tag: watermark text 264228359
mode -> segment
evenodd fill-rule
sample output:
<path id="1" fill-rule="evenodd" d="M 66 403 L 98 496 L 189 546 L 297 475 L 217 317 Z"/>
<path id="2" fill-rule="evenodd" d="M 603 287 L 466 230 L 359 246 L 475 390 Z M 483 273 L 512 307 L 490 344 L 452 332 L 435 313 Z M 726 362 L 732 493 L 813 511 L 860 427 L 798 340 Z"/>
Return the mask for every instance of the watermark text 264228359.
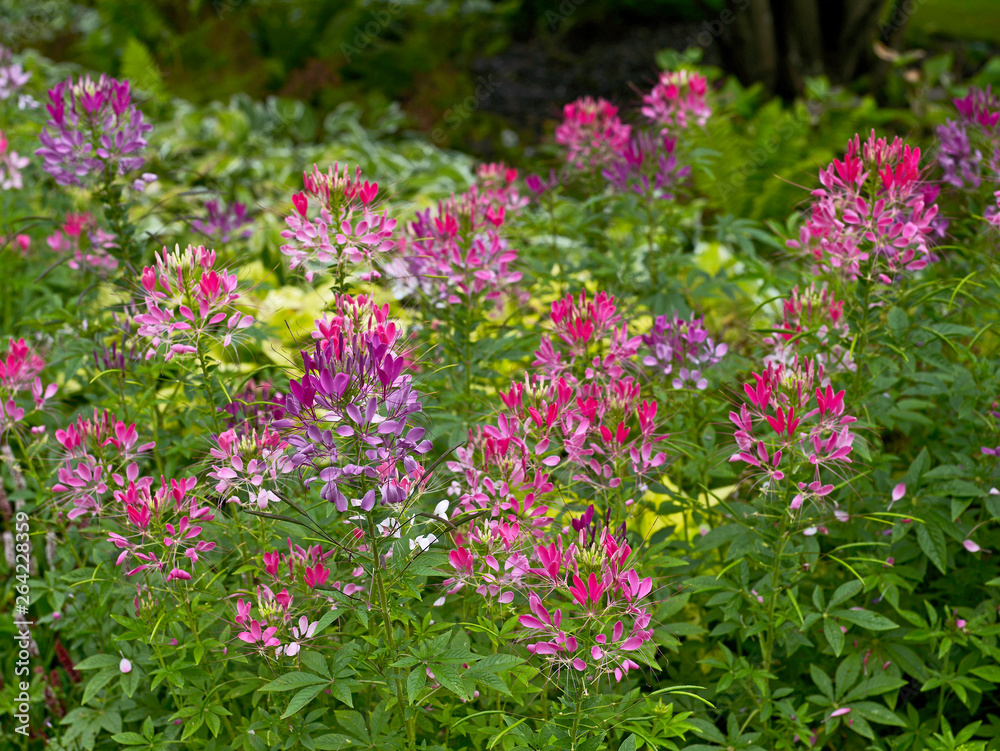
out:
<path id="1" fill-rule="evenodd" d="M 28 515 L 23 512 L 17 512 L 15 519 L 15 593 L 15 613 L 14 620 L 17 630 L 14 638 L 18 645 L 14 675 L 19 679 L 18 686 L 19 692 L 15 699 L 15 709 L 14 716 L 17 723 L 15 731 L 27 736 L 29 728 L 29 683 L 26 679 L 30 674 L 30 645 L 31 641 L 30 622 L 27 617 L 30 600 L 30 592 L 28 584 L 31 548 L 29 534 Z"/>

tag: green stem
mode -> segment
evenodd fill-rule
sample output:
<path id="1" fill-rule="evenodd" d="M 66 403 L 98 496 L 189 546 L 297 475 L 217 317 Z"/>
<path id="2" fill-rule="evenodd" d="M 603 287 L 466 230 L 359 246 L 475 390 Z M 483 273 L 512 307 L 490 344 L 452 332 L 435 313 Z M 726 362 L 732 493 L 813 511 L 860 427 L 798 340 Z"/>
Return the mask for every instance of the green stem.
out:
<path id="1" fill-rule="evenodd" d="M 395 662 L 397 655 L 391 620 L 391 613 L 383 579 L 380 553 L 377 530 L 372 513 L 368 511 L 367 516 L 367 530 L 372 553 L 372 572 L 378 594 L 386 642 L 389 649 L 392 662 Z M 415 715 L 407 716 L 406 706 L 403 691 L 402 682 L 398 676 L 394 674 L 394 679 L 397 701 L 404 716 L 410 748 L 415 747 Z"/>
<path id="2" fill-rule="evenodd" d="M 199 333 L 197 340 L 197 357 L 203 378 L 210 400 L 212 420 L 217 434 L 222 433 L 218 412 L 216 395 L 212 380 L 208 373 L 203 350 L 201 334 Z"/>
<path id="3" fill-rule="evenodd" d="M 577 737 L 582 707 L 582 702 L 577 698 L 576 709 L 571 734 L 571 751 L 576 751 L 578 746 L 577 741 Z"/>

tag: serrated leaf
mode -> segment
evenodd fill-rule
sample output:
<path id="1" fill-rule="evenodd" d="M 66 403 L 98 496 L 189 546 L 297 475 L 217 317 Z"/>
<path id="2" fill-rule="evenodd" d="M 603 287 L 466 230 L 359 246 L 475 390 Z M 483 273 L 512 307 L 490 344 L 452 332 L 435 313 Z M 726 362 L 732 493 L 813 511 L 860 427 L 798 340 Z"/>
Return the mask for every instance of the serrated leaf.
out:
<path id="1" fill-rule="evenodd" d="M 313 739 L 314 746 L 317 751 L 339 751 L 345 748 L 356 747 L 361 745 L 348 736 L 341 734 L 330 733 L 317 737 Z"/>
<path id="2" fill-rule="evenodd" d="M 855 578 L 837 588 L 831 597 L 829 603 L 829 607 L 832 608 L 839 604 L 848 600 L 857 595 L 863 588 L 863 584 Z"/>
<path id="3" fill-rule="evenodd" d="M 319 673 L 328 678 L 331 677 L 326 659 L 322 654 L 309 650 L 300 652 L 299 657 L 300 662 L 307 668 L 315 673 Z"/>
<path id="4" fill-rule="evenodd" d="M 112 667 L 118 667 L 122 658 L 111 655 L 103 654 L 91 656 L 76 664 L 75 668 L 79 670 L 85 670 Z"/>
<path id="5" fill-rule="evenodd" d="M 370 745 L 370 740 L 367 727 L 361 714 L 355 711 L 338 710 L 334 713 L 339 724 L 356 738 L 366 745 Z"/>
<path id="6" fill-rule="evenodd" d="M 833 688 L 833 684 L 829 676 L 815 665 L 810 665 L 810 675 L 814 683 L 825 696 L 832 701 L 834 697 Z"/>
<path id="7" fill-rule="evenodd" d="M 883 705 L 875 702 L 860 701 L 852 704 L 852 709 L 860 714 L 868 720 L 882 724 L 891 725 L 899 727 L 906 727 L 906 723 L 902 720 L 893 712 Z"/>
<path id="8" fill-rule="evenodd" d="M 132 732 L 123 732 L 112 736 L 112 740 L 119 744 L 128 745 L 144 745 L 148 743 L 147 739 L 136 733 Z"/>
<path id="9" fill-rule="evenodd" d="M 349 707 L 353 708 L 353 697 L 349 687 L 343 681 L 337 681 L 330 685 L 333 696 L 341 701 Z"/>

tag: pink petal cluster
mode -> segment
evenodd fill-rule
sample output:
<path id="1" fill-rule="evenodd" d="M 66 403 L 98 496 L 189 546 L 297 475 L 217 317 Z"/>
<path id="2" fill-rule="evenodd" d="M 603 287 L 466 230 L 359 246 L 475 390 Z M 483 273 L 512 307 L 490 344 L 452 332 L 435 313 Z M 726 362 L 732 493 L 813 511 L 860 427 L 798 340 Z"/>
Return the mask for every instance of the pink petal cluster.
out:
<path id="1" fill-rule="evenodd" d="M 196 353 L 202 340 L 221 337 L 222 346 L 229 347 L 235 334 L 253 324 L 253 317 L 240 311 L 235 304 L 240 299 L 237 276 L 225 269 L 215 270 L 216 252 L 203 247 L 188 246 L 183 252 L 177 245 L 171 254 L 164 246 L 153 267 L 144 267 L 141 282 L 144 293 L 145 312 L 135 316 L 139 336 L 149 340 L 145 358 L 150 359 L 160 352 L 167 361 L 175 356 Z"/>
<path id="2" fill-rule="evenodd" d="M 822 368 L 811 361 L 797 360 L 793 366 L 769 365 L 762 374 L 753 373 L 755 383 L 743 385 L 747 400 L 728 416 L 735 426 L 734 439 L 738 449 L 729 461 L 745 463 L 757 475 L 765 479 L 768 492 L 778 494 L 783 482 L 797 482 L 798 491 L 791 500 L 790 509 L 796 512 L 806 501 L 821 499 L 835 488 L 823 472 L 838 473 L 842 464 L 849 464 L 855 438 L 850 427 L 857 419 L 845 412 L 844 391 L 835 392 L 831 386 L 820 387 L 815 384 L 822 379 Z M 787 488 L 789 495 L 795 490 Z"/>
<path id="3" fill-rule="evenodd" d="M 398 244 L 399 257 L 386 269 L 393 278 L 397 296 L 420 295 L 436 306 L 459 305 L 478 305 L 487 301 L 495 301 L 512 292 L 512 288 L 522 277 L 522 273 L 511 269 L 519 254 L 503 236 L 507 212 L 504 198 L 490 188 L 482 189 L 476 184 L 468 191 L 438 204 L 438 208 L 418 212 Z"/>
<path id="4" fill-rule="evenodd" d="M 73 254 L 67 265 L 74 270 L 89 270 L 106 279 L 118 266 L 118 261 L 109 251 L 117 247 L 115 236 L 98 227 L 89 213 L 77 214 L 68 213 L 60 227 L 46 241 L 50 249 L 60 255 Z"/>
<path id="5" fill-rule="evenodd" d="M 563 106 L 563 122 L 555 130 L 556 143 L 566 148 L 565 160 L 578 170 L 594 170 L 604 167 L 627 147 L 631 133 L 631 127 L 622 123 L 618 115 L 618 108 L 603 98 L 596 99 L 586 96 Z"/>
<path id="6" fill-rule="evenodd" d="M 825 283 L 819 286 L 814 282 L 800 290 L 798 284 L 794 287 L 790 296 L 782 301 L 782 320 L 774 326 L 775 332 L 763 339 L 764 343 L 772 348 L 772 352 L 765 356 L 764 363 L 791 365 L 807 342 L 803 336 L 811 333 L 819 347 L 814 357 L 827 374 L 848 371 L 854 372 L 857 367 L 850 352 L 852 340 L 848 323 L 844 314 L 844 301 L 836 299 Z"/>
<path id="7" fill-rule="evenodd" d="M 631 548 L 623 539 L 596 524 L 583 526 L 567 541 L 561 533 L 547 534 L 536 527 L 534 534 L 515 535 L 508 528 L 510 521 L 496 520 L 486 525 L 471 524 L 455 538 L 459 546 L 451 551 L 448 559 L 455 575 L 444 583 L 454 592 L 467 585 L 474 586 L 482 596 L 515 606 L 519 613 L 520 637 L 530 653 L 554 669 L 571 668 L 592 682 L 613 675 L 617 682 L 639 665 L 633 658 L 653 636 L 647 600 L 654 587 L 651 577 L 642 578 L 630 562 Z"/>
<path id="8" fill-rule="evenodd" d="M 316 273 L 333 273 L 343 278 L 350 268 L 361 266 L 360 279 L 373 280 L 381 277 L 375 266 L 376 259 L 394 248 L 392 237 L 397 223 L 387 212 L 377 213 L 378 183 L 362 180 L 360 166 L 352 178 L 347 167 L 340 171 L 336 163 L 325 174 L 315 164 L 312 172 L 303 172 L 304 190 L 292 196 L 293 209 L 285 218 L 287 229 L 281 233 L 285 241 L 280 251 L 290 258 L 289 269 L 303 268 L 307 281 L 312 281 Z"/>
<path id="9" fill-rule="evenodd" d="M 23 188 L 23 177 L 21 171 L 29 165 L 29 159 L 20 155 L 15 151 L 9 148 L 9 140 L 0 129 L 0 191 L 7 190 L 14 190 Z"/>
<path id="10" fill-rule="evenodd" d="M 527 205 L 529 199 L 520 195 L 517 184 L 518 171 L 502 162 L 480 164 L 476 170 L 477 181 L 479 189 L 487 199 L 509 211 L 516 211 Z"/>
<path id="11" fill-rule="evenodd" d="M 205 525 L 215 519 L 211 507 L 199 505 L 199 498 L 191 492 L 198 481 L 193 477 L 168 482 L 161 476 L 160 487 L 152 491 L 153 481 L 152 477 L 138 477 L 138 466 L 134 463 L 127 468 L 125 478 L 115 478 L 115 483 L 122 488 L 114 493 L 120 532 L 108 532 L 108 538 L 120 551 L 116 563 L 120 566 L 133 559 L 134 566 L 125 572 L 128 577 L 142 572 L 159 573 L 167 583 L 174 580 L 190 580 L 195 566 L 204 554 L 216 548 L 215 542 L 200 539 Z"/>
<path id="12" fill-rule="evenodd" d="M 81 415 L 76 421 L 55 432 L 55 438 L 61 449 L 60 457 L 64 465 L 57 470 L 58 483 L 52 487 L 59 501 L 71 507 L 68 513 L 70 520 L 88 514 L 103 515 L 105 498 L 109 491 L 108 483 L 123 490 L 137 477 L 138 467 L 132 460 L 156 447 L 154 442 L 139 443 L 139 435 L 135 424 L 127 425 L 107 410 L 100 414 L 95 408 L 92 418 L 86 419 Z"/>
<path id="13" fill-rule="evenodd" d="M 221 433 L 216 439 L 217 445 L 210 450 L 211 456 L 222 464 L 214 465 L 208 476 L 218 481 L 215 490 L 222 494 L 227 502 L 246 503 L 265 509 L 269 502 L 275 503 L 280 500 L 274 491 L 280 476 L 292 470 L 291 460 L 286 451 L 289 444 L 281 439 L 278 433 L 265 427 L 260 435 L 255 429 L 247 429 L 239 436 L 234 428 Z"/>
<path id="14" fill-rule="evenodd" d="M 34 410 L 41 410 L 55 394 L 58 387 L 54 382 L 44 386 L 40 375 L 46 364 L 45 360 L 28 345 L 23 338 L 15 340 L 11 337 L 8 341 L 6 356 L 0 358 L 0 438 L 25 419 L 27 400 L 23 398 L 23 392 L 30 392 Z"/>
<path id="15" fill-rule="evenodd" d="M 692 122 L 700 126 L 705 125 L 712 112 L 707 100 L 707 81 L 705 77 L 695 72 L 687 70 L 663 71 L 657 83 L 650 92 L 643 97 L 641 113 L 652 122 L 667 130 L 675 131 L 687 128 Z"/>
<path id="16" fill-rule="evenodd" d="M 849 144 L 843 160 L 836 160 L 819 174 L 822 187 L 814 191 L 811 213 L 798 238 L 786 244 L 812 259 L 819 270 L 835 274 L 849 280 L 864 278 L 890 285 L 901 271 L 920 271 L 934 260 L 929 237 L 935 230 L 937 188 L 923 182 L 920 163 L 921 152 L 898 139 L 877 139 L 873 131 L 864 145 L 857 134 Z"/>

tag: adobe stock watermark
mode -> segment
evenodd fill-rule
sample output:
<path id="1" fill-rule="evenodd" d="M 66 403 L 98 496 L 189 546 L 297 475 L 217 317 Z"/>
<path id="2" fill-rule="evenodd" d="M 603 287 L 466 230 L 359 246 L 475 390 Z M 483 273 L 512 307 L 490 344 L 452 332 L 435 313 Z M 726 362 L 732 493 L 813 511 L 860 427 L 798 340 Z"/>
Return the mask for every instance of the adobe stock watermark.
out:
<path id="1" fill-rule="evenodd" d="M 548 23 L 550 32 L 555 32 L 561 23 L 575 13 L 578 8 L 586 2 L 586 0 L 562 0 L 556 10 L 547 10 L 545 14 L 545 18 Z"/>
<path id="2" fill-rule="evenodd" d="M 403 10 L 403 4 L 397 0 L 390 0 L 384 7 L 374 8 L 369 12 L 369 21 L 354 28 L 355 33 L 351 43 L 344 42 L 339 46 L 347 62 L 351 61 L 353 55 L 357 55 L 379 38 L 388 26 Z"/>
<path id="3" fill-rule="evenodd" d="M 902 0 L 893 4 L 893 9 L 888 19 L 879 21 L 879 31 L 881 36 L 884 41 L 889 41 L 890 36 L 904 27 L 909 21 L 912 16 L 920 7 L 926 3 L 926 0 Z"/>
<path id="4" fill-rule="evenodd" d="M 16 686 L 19 692 L 14 701 L 15 732 L 27 736 L 29 732 L 30 711 L 29 680 L 31 669 L 32 642 L 31 629 L 32 622 L 27 618 L 30 599 L 30 591 L 28 583 L 30 572 L 31 544 L 29 536 L 28 514 L 19 510 L 15 515 L 15 533 L 13 546 L 15 575 L 15 592 L 14 623 L 16 630 L 14 637 L 16 645 L 15 676 L 19 679 Z"/>
<path id="5" fill-rule="evenodd" d="M 438 125 L 431 130 L 431 138 L 434 143 L 439 146 L 444 142 L 447 137 L 448 132 L 456 128 L 482 106 L 483 102 L 488 99 L 497 88 L 497 82 L 492 74 L 479 76 L 476 80 L 477 86 L 474 93 L 463 100 L 458 104 L 445 111 L 443 118 L 443 125 Z"/>
<path id="6" fill-rule="evenodd" d="M 743 12 L 750 6 L 751 0 L 735 0 L 733 9 L 728 7 L 721 12 L 717 18 L 703 22 L 701 30 L 695 34 L 689 34 L 685 41 L 688 47 L 697 47 L 706 48 L 712 45 L 716 40 L 722 36 L 726 28 L 735 21 L 738 14 Z"/>
<path id="7" fill-rule="evenodd" d="M 798 128 L 809 122 L 812 116 L 810 105 L 823 104 L 825 97 L 810 101 L 794 116 L 784 120 L 762 144 L 748 150 L 744 161 L 733 166 L 727 171 L 725 179 L 720 181 L 721 197 L 725 201 L 732 193 L 742 190 L 748 180 L 768 163 L 769 159 L 777 153 L 788 140 L 794 136 Z"/>

